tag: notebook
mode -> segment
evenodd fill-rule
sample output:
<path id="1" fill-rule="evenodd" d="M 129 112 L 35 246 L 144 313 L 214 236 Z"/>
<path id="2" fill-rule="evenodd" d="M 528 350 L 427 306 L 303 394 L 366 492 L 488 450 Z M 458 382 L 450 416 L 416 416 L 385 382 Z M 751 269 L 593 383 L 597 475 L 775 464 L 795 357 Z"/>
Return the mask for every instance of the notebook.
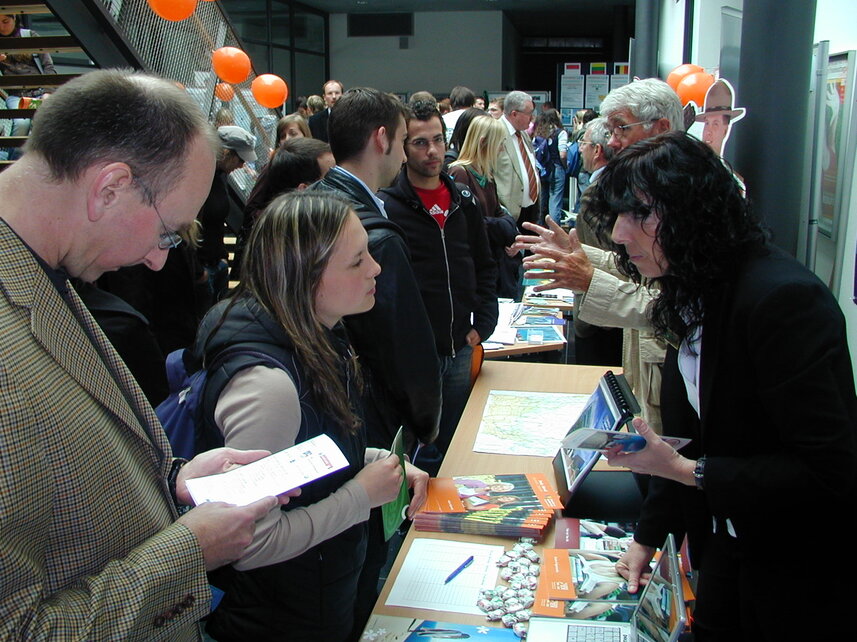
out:
<path id="1" fill-rule="evenodd" d="M 587 642 L 591 641 L 642 642 L 675 642 L 684 630 L 686 622 L 686 614 L 682 590 L 681 572 L 674 537 L 669 534 L 647 584 L 643 587 L 639 602 L 634 608 L 629 623 L 613 622 L 600 622 L 537 617 L 530 620 L 528 639 L 540 642 Z"/>

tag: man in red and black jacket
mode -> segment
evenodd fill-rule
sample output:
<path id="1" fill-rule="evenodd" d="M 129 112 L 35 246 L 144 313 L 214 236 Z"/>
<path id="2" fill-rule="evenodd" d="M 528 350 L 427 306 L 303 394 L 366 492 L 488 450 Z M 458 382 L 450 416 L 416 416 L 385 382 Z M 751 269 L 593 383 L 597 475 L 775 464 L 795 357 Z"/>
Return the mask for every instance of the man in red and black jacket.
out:
<path id="1" fill-rule="evenodd" d="M 433 330 L 443 378 L 443 397 L 439 436 L 435 444 L 441 455 L 445 453 L 469 395 L 472 349 L 492 333 L 497 322 L 496 267 L 490 252 L 484 223 L 473 196 L 467 188 L 456 184 L 442 169 L 445 147 L 443 120 L 432 102 L 416 102 L 407 117 L 406 164 L 393 185 L 379 192 L 389 219 L 404 231 L 413 269 Z M 428 461 L 419 464 L 432 472 Z"/>

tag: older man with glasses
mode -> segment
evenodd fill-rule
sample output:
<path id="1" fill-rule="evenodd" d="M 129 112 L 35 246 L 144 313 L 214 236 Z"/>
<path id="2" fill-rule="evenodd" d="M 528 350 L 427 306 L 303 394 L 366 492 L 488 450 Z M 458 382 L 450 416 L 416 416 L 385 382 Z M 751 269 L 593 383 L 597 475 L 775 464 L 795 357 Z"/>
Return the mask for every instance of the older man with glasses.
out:
<path id="1" fill-rule="evenodd" d="M 500 119 L 506 127 L 508 133 L 498 160 L 498 164 L 494 174 L 499 200 L 517 222 L 519 229 L 524 221 L 537 221 L 539 214 L 539 202 L 540 180 L 537 172 L 532 140 L 526 131 L 532 121 L 534 109 L 534 103 L 531 96 L 521 91 L 513 91 L 506 95 L 504 102 L 504 114 Z"/>
<path id="2" fill-rule="evenodd" d="M 583 244 L 575 230 L 568 234 L 550 220 L 548 229 L 526 222 L 525 228 L 535 232 L 538 236 L 518 236 L 517 247 L 529 249 L 534 253 L 524 261 L 526 267 L 547 267 L 553 275 L 542 274 L 542 278 L 551 277 L 552 282 L 535 288 L 545 290 L 559 287 L 570 288 L 579 293 L 575 303 L 575 318 L 595 326 L 623 329 L 622 367 L 641 405 L 644 419 L 656 432 L 661 433 L 660 398 L 661 368 L 665 354 L 665 346 L 654 337 L 646 312 L 653 295 L 647 288 L 633 285 L 616 271 L 613 251 Z M 683 114 L 679 98 L 669 85 L 658 79 L 644 79 L 611 91 L 601 104 L 601 116 L 606 119 L 607 146 L 618 153 L 636 142 L 672 130 L 683 130 Z M 544 263 L 547 258 L 553 261 L 548 267 Z"/>

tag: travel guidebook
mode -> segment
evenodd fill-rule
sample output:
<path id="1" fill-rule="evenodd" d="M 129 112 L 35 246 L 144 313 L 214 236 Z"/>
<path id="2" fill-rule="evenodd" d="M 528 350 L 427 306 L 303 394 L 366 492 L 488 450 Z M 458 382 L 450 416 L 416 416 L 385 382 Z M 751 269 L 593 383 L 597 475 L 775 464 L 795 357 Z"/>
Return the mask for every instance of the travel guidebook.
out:
<path id="1" fill-rule="evenodd" d="M 560 498 L 544 474 L 499 474 L 495 475 L 472 475 L 430 479 L 426 503 L 414 519 L 414 526 L 421 531 L 541 538 L 545 529 L 554 516 L 554 511 L 561 508 Z"/>
<path id="2" fill-rule="evenodd" d="M 639 600 L 638 594 L 630 594 L 627 590 L 627 582 L 615 570 L 615 564 L 621 554 L 574 549 L 544 549 L 543 554 L 542 575 L 536 593 L 533 614 L 537 615 L 585 620 L 629 622 L 635 605 Z"/>

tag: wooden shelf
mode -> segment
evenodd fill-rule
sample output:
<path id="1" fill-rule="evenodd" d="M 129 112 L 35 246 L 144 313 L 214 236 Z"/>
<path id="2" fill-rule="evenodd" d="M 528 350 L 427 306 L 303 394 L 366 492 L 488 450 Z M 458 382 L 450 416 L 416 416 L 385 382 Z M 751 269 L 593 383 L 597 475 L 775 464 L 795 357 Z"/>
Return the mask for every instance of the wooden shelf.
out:
<path id="1" fill-rule="evenodd" d="M 30 53 L 28 54 L 81 52 L 82 48 L 74 37 L 70 36 L 33 36 L 35 37 L 17 38 L 3 38 L 0 42 L 0 53 L 12 54 Z"/>

